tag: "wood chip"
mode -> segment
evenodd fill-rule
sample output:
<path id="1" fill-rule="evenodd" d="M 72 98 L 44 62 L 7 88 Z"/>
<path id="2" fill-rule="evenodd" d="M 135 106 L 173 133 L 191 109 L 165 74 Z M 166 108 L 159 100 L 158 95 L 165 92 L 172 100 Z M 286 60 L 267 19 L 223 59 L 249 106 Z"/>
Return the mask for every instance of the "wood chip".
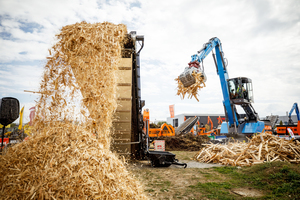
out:
<path id="1" fill-rule="evenodd" d="M 196 161 L 209 163 L 210 162 L 217 163 L 225 165 L 240 166 L 250 166 L 254 164 L 259 164 L 265 162 L 272 162 L 278 160 L 296 163 L 300 163 L 300 155 L 298 143 L 296 143 L 293 141 L 288 141 L 270 134 L 264 133 L 260 133 L 252 138 L 248 143 L 242 143 L 237 141 L 228 143 L 227 145 L 213 144 L 208 144 L 197 153 L 193 158 Z M 231 150 L 229 154 L 228 152 L 229 148 Z"/>
<path id="2" fill-rule="evenodd" d="M 196 82 L 188 87 L 184 87 L 184 86 L 180 80 L 178 75 L 178 77 L 174 80 L 177 82 L 177 95 L 181 96 L 182 99 L 184 99 L 187 93 L 189 99 L 191 99 L 193 96 L 198 102 L 199 100 L 197 96 L 198 96 L 198 92 L 201 88 L 205 87 L 204 77 L 203 79 L 202 74 L 203 73 L 197 73 L 197 74 L 193 72 L 192 74 L 194 77 L 196 81 Z"/>

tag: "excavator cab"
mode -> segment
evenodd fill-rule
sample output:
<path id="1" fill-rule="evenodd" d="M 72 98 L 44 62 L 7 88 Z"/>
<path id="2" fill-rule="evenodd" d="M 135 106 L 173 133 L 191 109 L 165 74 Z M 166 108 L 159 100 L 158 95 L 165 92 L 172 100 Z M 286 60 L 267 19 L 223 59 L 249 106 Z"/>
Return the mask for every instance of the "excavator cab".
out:
<path id="1" fill-rule="evenodd" d="M 253 95 L 252 80 L 248 78 L 244 77 L 239 77 L 230 79 L 227 80 L 230 97 L 230 99 L 233 103 L 238 105 L 245 104 L 253 103 L 254 101 Z"/>

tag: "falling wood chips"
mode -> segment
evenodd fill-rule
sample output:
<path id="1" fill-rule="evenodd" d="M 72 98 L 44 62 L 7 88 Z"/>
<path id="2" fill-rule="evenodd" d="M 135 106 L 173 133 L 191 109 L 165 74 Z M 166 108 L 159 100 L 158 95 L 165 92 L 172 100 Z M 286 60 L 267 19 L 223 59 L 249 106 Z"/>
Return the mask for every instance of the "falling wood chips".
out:
<path id="1" fill-rule="evenodd" d="M 258 135 L 253 137 L 248 143 L 234 142 L 230 143 L 226 145 L 218 144 L 206 144 L 206 147 L 202 148 L 194 157 L 193 159 L 200 162 L 209 163 L 217 163 L 225 165 L 240 166 L 248 166 L 265 162 L 284 161 L 294 163 L 300 163 L 300 142 L 296 141 L 288 141 L 278 137 L 264 133 Z"/>
<path id="2" fill-rule="evenodd" d="M 180 95 L 183 100 L 185 96 L 187 94 L 188 94 L 188 98 L 196 97 L 194 98 L 198 101 L 200 100 L 197 98 L 198 92 L 201 88 L 205 87 L 204 78 L 202 77 L 202 73 L 194 73 L 193 71 L 192 75 L 194 76 L 196 82 L 188 87 L 184 87 L 184 86 L 181 81 L 180 82 L 179 76 L 174 80 L 177 81 L 177 94 L 179 97 Z"/>
<path id="3" fill-rule="evenodd" d="M 50 50 L 39 92 L 41 96 L 37 104 L 37 115 L 35 119 L 35 134 L 26 141 L 7 149 L 4 155 L 0 155 L 0 199 L 146 199 L 140 183 L 125 169 L 124 164 L 110 150 L 110 139 L 113 114 L 117 106 L 116 99 L 116 74 L 117 66 L 120 61 L 122 42 L 127 31 L 125 25 L 116 25 L 109 23 L 99 23 L 91 24 L 84 22 L 63 27 L 61 33 L 57 35 L 58 42 Z"/>

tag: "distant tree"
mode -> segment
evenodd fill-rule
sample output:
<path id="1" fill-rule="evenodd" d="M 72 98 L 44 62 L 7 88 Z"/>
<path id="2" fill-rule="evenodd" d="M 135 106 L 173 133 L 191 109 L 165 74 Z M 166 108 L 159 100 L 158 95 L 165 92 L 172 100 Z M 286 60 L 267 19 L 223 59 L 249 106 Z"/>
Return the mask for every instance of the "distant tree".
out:
<path id="1" fill-rule="evenodd" d="M 157 126 L 161 127 L 162 124 L 167 123 L 166 121 L 159 121 L 157 124 Z"/>
<path id="2" fill-rule="evenodd" d="M 150 123 L 149 127 L 150 125 L 150 128 L 160 128 L 160 126 L 158 126 L 158 125 L 154 123 Z"/>
<path id="3" fill-rule="evenodd" d="M 283 125 L 282 119 L 279 124 L 282 125 Z"/>

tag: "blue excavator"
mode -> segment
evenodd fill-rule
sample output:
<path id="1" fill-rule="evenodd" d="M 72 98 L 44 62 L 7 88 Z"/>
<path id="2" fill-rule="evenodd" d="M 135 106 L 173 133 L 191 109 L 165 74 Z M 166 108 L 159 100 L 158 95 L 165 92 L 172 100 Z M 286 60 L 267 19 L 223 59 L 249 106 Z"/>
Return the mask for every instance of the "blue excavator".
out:
<path id="1" fill-rule="evenodd" d="M 290 125 L 294 125 L 294 123 L 291 116 L 292 116 L 293 111 L 295 110 L 298 122 L 299 125 L 300 119 L 300 114 L 299 110 L 298 105 L 297 103 L 294 103 L 290 111 L 288 116 L 289 118 L 288 124 Z"/>
<path id="2" fill-rule="evenodd" d="M 263 131 L 264 127 L 264 122 L 259 120 L 259 116 L 254 109 L 251 103 L 254 103 L 252 81 L 251 79 L 245 77 L 229 78 L 227 67 L 228 62 L 224 57 L 221 41 L 216 36 L 204 44 L 202 49 L 195 54 L 191 56 L 191 60 L 188 64 L 183 73 L 180 74 L 179 78 L 184 87 L 188 87 L 196 82 L 193 73 L 201 73 L 204 81 L 207 79 L 204 70 L 203 61 L 211 51 L 215 63 L 217 75 L 219 76 L 222 90 L 224 110 L 225 110 L 226 122 L 222 122 L 220 133 L 225 134 L 229 137 L 233 137 L 237 139 L 243 140 L 247 137 L 251 137 L 255 133 Z M 236 106 L 241 106 L 245 112 L 245 114 L 238 114 Z"/>

